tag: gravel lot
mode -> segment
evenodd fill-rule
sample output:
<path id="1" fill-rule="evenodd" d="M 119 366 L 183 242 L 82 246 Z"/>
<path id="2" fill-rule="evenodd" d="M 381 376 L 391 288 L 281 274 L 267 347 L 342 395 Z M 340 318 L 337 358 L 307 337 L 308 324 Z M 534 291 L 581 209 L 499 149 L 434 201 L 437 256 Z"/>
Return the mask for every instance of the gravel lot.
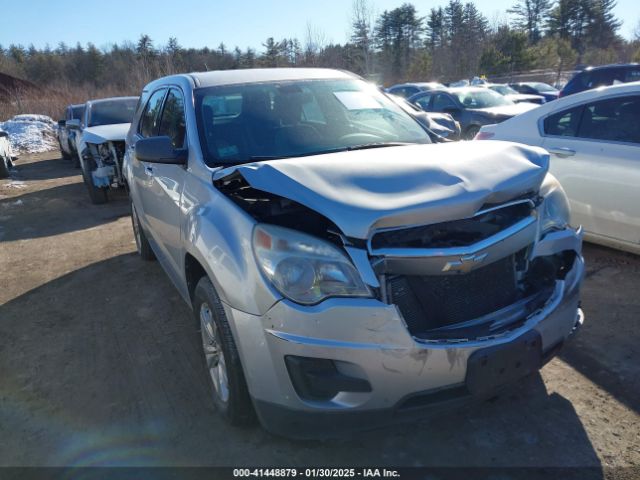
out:
<path id="1" fill-rule="evenodd" d="M 338 440 L 299 443 L 273 437 L 256 426 L 242 429 L 231 428 L 220 421 L 208 400 L 196 326 L 189 311 L 157 263 L 144 263 L 136 256 L 125 194 L 116 195 L 107 205 L 91 205 L 78 171 L 53 152 L 21 157 L 11 178 L 0 182 L 0 465 L 26 466 L 155 465 L 227 465 L 526 466 L 589 466 L 599 479 L 620 475 L 633 479 L 640 469 L 606 469 L 640 465 L 640 258 L 588 244 L 585 248 L 588 271 L 582 297 L 587 322 L 580 333 L 539 375 L 526 379 L 495 399 L 419 424 L 383 429 Z"/>

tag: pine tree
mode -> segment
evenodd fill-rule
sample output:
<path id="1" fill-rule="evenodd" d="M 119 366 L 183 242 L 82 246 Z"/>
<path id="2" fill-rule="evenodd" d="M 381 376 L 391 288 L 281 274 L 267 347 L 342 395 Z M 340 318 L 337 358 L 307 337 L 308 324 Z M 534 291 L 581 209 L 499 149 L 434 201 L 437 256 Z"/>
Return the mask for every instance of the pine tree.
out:
<path id="1" fill-rule="evenodd" d="M 589 45 L 595 47 L 602 49 L 606 49 L 611 47 L 615 44 L 619 43 L 619 39 L 617 33 L 622 23 L 615 15 L 613 11 L 616 5 L 616 0 L 593 0 L 590 12 L 590 21 L 586 31 L 587 40 Z"/>
<path id="2" fill-rule="evenodd" d="M 426 43 L 429 48 L 434 49 L 437 47 L 444 46 L 446 42 L 445 21 L 445 15 L 442 7 L 432 8 L 429 14 L 426 24 L 426 32 L 427 38 Z"/>
<path id="3" fill-rule="evenodd" d="M 520 0 L 511 8 L 506 11 L 515 16 L 514 26 L 519 29 L 523 30 L 527 33 L 530 44 L 535 44 L 541 39 L 545 24 L 546 24 L 551 6 L 550 0 Z"/>

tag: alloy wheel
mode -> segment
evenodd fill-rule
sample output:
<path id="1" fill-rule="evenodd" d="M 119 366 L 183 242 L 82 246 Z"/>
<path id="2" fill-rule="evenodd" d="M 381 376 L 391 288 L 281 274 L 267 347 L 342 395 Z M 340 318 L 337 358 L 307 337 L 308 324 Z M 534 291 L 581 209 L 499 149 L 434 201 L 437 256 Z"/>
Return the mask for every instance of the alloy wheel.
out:
<path id="1" fill-rule="evenodd" d="M 214 320 L 211 309 L 207 303 L 203 303 L 200 308 L 200 319 L 203 348 L 207 367 L 217 396 L 223 403 L 227 403 L 229 399 L 229 388 L 227 371 L 225 359 L 220 339 L 220 333 Z"/>

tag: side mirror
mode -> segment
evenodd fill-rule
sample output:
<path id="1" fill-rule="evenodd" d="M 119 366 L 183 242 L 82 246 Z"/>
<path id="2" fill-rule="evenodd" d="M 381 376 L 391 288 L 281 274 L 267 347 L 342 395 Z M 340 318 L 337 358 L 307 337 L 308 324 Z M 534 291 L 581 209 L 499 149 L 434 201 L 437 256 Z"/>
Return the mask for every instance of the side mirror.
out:
<path id="1" fill-rule="evenodd" d="M 8 137 L 8 133 L 5 131 L 4 130 L 0 130 L 0 137 Z"/>
<path id="2" fill-rule="evenodd" d="M 170 138 L 165 136 L 140 139 L 135 144 L 135 156 L 140 161 L 153 163 L 170 164 L 177 164 L 182 165 L 186 163 L 188 151 L 186 148 L 178 149 L 174 149 Z"/>
<path id="3" fill-rule="evenodd" d="M 56 123 L 58 123 L 58 126 L 63 127 L 66 125 L 66 120 L 60 120 Z"/>
<path id="4" fill-rule="evenodd" d="M 67 127 L 71 129 L 80 130 L 81 128 L 80 120 L 78 119 L 72 119 L 67 121 L 66 120 L 65 124 Z"/>

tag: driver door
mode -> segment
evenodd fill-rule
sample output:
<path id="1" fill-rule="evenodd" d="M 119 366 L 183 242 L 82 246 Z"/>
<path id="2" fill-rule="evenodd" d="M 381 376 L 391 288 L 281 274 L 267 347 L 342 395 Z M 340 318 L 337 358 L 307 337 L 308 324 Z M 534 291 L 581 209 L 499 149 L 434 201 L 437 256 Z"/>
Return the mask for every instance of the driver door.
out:
<path id="1" fill-rule="evenodd" d="M 141 178 L 140 198 L 150 234 L 161 253 L 161 260 L 166 269 L 175 281 L 179 276 L 182 252 L 181 243 L 181 211 L 180 207 L 185 175 L 185 166 L 179 165 L 154 163 L 137 161 L 144 170 L 141 176 L 136 174 L 136 178 Z M 162 101 L 157 99 L 155 104 L 153 94 L 148 105 L 157 110 L 150 130 L 145 131 L 143 124 L 141 128 L 146 138 L 153 136 L 166 136 L 170 138 L 175 149 L 185 148 L 186 142 L 186 125 L 183 93 L 178 88 L 172 87 L 162 94 Z"/>

